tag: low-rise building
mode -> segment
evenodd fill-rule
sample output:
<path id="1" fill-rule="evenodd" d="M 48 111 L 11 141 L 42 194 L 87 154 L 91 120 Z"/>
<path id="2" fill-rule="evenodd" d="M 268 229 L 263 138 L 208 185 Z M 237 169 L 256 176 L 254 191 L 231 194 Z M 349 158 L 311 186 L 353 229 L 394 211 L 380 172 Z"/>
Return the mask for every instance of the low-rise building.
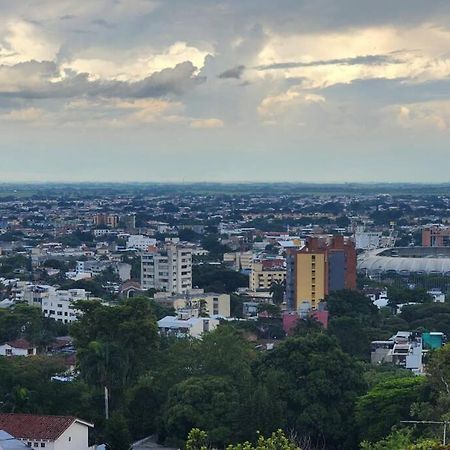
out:
<path id="1" fill-rule="evenodd" d="M 177 316 L 167 316 L 158 321 L 158 327 L 161 334 L 165 336 L 188 337 L 201 338 L 202 334 L 208 332 L 215 330 L 219 324 L 219 319 L 215 318 L 204 317 L 190 318 L 184 319 Z"/>
<path id="2" fill-rule="evenodd" d="M 27 357 L 29 356 L 33 356 L 37 354 L 37 347 L 25 339 L 17 339 L 15 340 L 6 342 L 0 345 L 0 356 L 23 356 Z"/>
<path id="3" fill-rule="evenodd" d="M 155 294 L 154 300 L 158 303 L 164 306 L 173 308 L 176 312 L 183 311 L 190 314 L 190 317 L 197 317 L 202 314 L 206 314 L 209 316 L 213 316 L 230 317 L 230 295 L 228 294 L 211 293 L 211 292 L 206 293 L 201 289 L 192 289 L 184 294 L 170 295 L 163 293 L 159 293 Z"/>
<path id="4" fill-rule="evenodd" d="M 126 244 L 126 248 L 129 250 L 133 249 L 141 251 L 147 251 L 149 247 L 154 246 L 156 245 L 157 241 L 155 238 L 153 238 L 143 235 L 130 235 L 127 240 Z"/>
<path id="5" fill-rule="evenodd" d="M 417 375 L 422 375 L 425 373 L 424 360 L 424 356 L 429 350 L 439 348 L 444 344 L 446 339 L 444 334 L 440 332 L 431 332 L 425 333 L 404 331 L 400 331 L 388 340 L 371 341 L 371 360 L 372 364 L 390 363 L 410 370 Z"/>
<path id="6" fill-rule="evenodd" d="M 15 438 L 23 442 L 27 447 L 34 448 L 43 448 L 47 450 L 92 450 L 96 447 L 89 446 L 88 435 L 89 429 L 93 428 L 93 424 L 87 422 L 71 416 L 56 416 L 25 414 L 10 414 L 0 413 L 0 430 L 3 430 Z"/>

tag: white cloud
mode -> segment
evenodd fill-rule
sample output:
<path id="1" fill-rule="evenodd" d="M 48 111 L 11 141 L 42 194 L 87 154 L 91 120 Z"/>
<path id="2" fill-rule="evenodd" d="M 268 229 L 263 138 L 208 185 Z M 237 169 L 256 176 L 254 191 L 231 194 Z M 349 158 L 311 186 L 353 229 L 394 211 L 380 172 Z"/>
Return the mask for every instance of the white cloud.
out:
<path id="1" fill-rule="evenodd" d="M 300 77 L 304 78 L 304 87 L 313 88 L 321 88 L 340 83 L 349 83 L 357 79 L 385 78 L 387 79 L 408 78 L 412 81 L 422 81 L 446 78 L 450 75 L 450 57 L 447 52 L 450 45 L 450 31 L 427 24 L 423 24 L 415 28 L 406 28 L 386 26 L 353 29 L 349 28 L 338 32 L 325 32 L 306 34 L 283 35 L 272 32 L 267 44 L 258 55 L 257 64 L 261 66 L 293 62 L 307 63 L 319 62 L 310 66 L 286 67 L 262 71 L 254 70 L 252 74 L 254 78 L 268 77 L 277 78 L 285 78 Z M 321 61 L 333 61 L 359 57 L 369 55 L 385 55 L 391 58 L 367 64 L 363 61 L 351 63 L 320 64 Z"/>
<path id="2" fill-rule="evenodd" d="M 200 70 L 203 67 L 205 58 L 208 54 L 212 54 L 212 50 L 202 50 L 198 48 L 190 46 L 185 42 L 177 42 L 161 51 L 153 49 L 147 48 L 130 49 L 122 52 L 112 52 L 107 49 L 91 49 L 83 53 L 78 54 L 75 58 L 62 64 L 61 70 L 70 69 L 79 73 L 88 73 L 91 80 L 100 79 L 127 81 L 136 81 L 141 80 L 155 72 L 160 71 L 166 68 L 172 68 L 181 63 L 189 61 Z"/>
<path id="3" fill-rule="evenodd" d="M 52 39 L 39 28 L 32 24 L 21 20 L 16 20 L 8 23 L 5 27 L 3 36 L 0 34 L 0 65 L 12 65 L 33 60 L 38 61 L 50 61 L 54 59 L 59 49 L 58 43 Z"/>
<path id="4" fill-rule="evenodd" d="M 28 122 L 32 123 L 41 121 L 47 117 L 46 111 L 42 109 L 33 107 L 27 107 L 29 108 L 18 109 L 14 109 L 6 113 L 0 115 L 0 121 L 23 122 Z"/>
<path id="5" fill-rule="evenodd" d="M 292 108 L 298 107 L 303 105 L 325 103 L 325 99 L 323 96 L 307 92 L 302 92 L 300 87 L 293 87 L 288 90 L 279 94 L 267 96 L 261 102 L 258 107 L 258 114 L 267 120 L 268 119 L 277 117 L 285 113 Z"/>
<path id="6" fill-rule="evenodd" d="M 400 127 L 418 131 L 425 129 L 432 130 L 437 130 L 443 132 L 448 132 L 450 129 L 450 101 L 430 101 L 428 102 L 420 102 L 403 105 L 398 105 L 388 108 L 388 111 L 396 117 L 396 122 Z"/>
<path id="7" fill-rule="evenodd" d="M 206 119 L 195 119 L 190 122 L 190 126 L 191 128 L 200 129 L 221 128 L 224 126 L 224 122 L 222 120 L 215 118 L 208 118 Z"/>

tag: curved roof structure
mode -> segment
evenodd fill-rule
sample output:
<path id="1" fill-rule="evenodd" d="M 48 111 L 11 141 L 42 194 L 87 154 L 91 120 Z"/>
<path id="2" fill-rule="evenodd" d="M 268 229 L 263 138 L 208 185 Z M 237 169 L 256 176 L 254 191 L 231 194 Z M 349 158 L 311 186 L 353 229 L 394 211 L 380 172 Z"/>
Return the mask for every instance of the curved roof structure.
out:
<path id="1" fill-rule="evenodd" d="M 407 275 L 411 273 L 420 274 L 431 274 L 446 275 L 450 276 L 450 247 L 398 247 L 400 248 L 380 249 L 366 252 L 358 257 L 358 271 L 369 274 L 394 273 L 402 275 Z"/>

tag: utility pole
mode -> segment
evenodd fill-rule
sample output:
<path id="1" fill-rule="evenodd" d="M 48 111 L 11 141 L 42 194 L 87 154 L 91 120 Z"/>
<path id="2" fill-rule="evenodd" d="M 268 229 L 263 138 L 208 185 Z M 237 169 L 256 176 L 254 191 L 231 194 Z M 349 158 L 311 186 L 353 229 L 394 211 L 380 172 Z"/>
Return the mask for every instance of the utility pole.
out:
<path id="1" fill-rule="evenodd" d="M 104 386 L 104 394 L 105 412 L 105 417 L 107 421 L 109 418 L 109 395 L 107 386 Z"/>
<path id="2" fill-rule="evenodd" d="M 450 422 L 446 421 L 401 421 L 401 423 L 418 424 L 436 424 L 443 425 L 443 445 L 446 445 L 447 441 L 447 426 Z"/>

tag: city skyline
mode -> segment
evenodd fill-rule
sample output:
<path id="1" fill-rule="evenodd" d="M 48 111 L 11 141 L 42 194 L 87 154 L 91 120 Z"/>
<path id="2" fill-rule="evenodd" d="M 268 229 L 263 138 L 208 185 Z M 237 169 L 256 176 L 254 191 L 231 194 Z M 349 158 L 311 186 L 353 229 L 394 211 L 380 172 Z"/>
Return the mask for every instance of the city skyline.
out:
<path id="1" fill-rule="evenodd" d="M 313 0 L 271 2 L 263 0 L 209 2 L 205 0 L 176 1 L 131 0 L 67 1 L 29 1 L 0 3 L 0 177 L 3 182 L 35 181 L 252 182 L 448 182 L 450 107 L 450 5 L 442 0 L 428 3 L 419 0 L 392 2 Z"/>

